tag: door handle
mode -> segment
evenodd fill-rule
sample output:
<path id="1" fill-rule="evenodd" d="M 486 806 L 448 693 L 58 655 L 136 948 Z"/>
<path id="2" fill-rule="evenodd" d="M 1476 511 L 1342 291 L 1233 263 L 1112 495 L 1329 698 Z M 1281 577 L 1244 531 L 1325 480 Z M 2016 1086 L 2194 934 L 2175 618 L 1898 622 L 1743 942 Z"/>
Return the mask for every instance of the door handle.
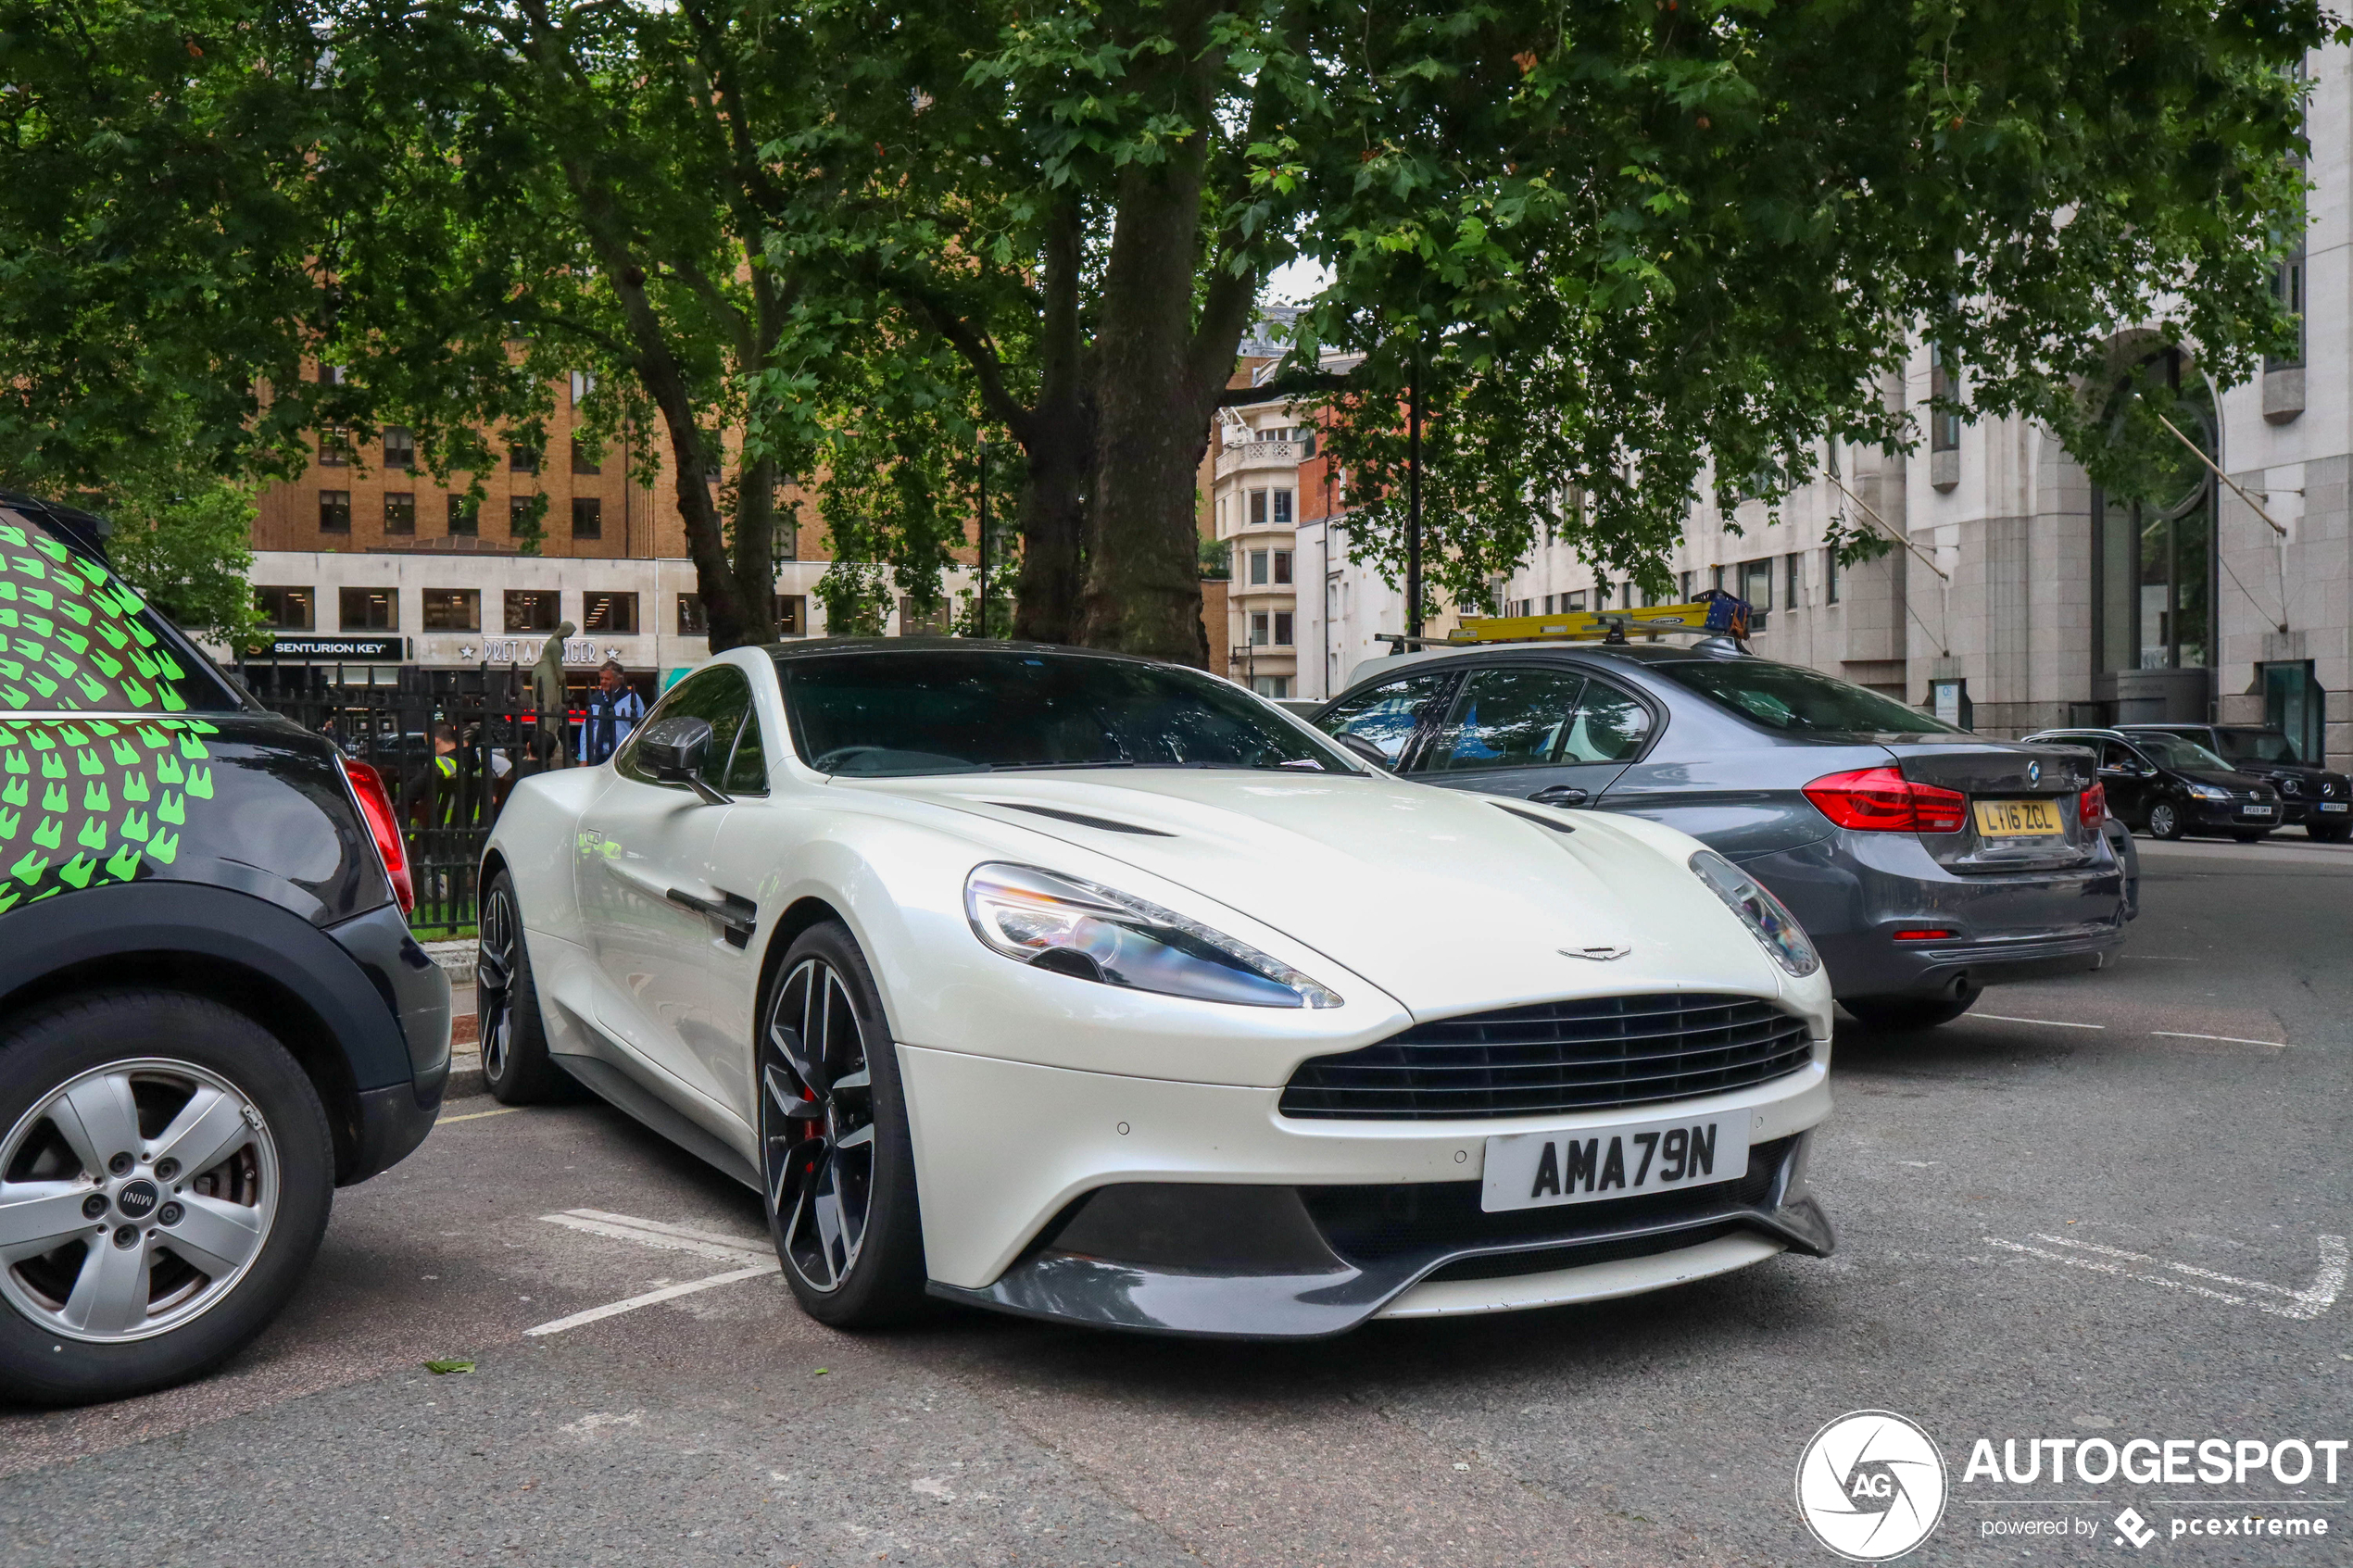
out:
<path id="1" fill-rule="evenodd" d="M 1583 788 L 1567 784 L 1559 784 L 1546 787 L 1532 793 L 1527 798 L 1535 803 L 1565 808 L 1585 805 L 1591 798 L 1590 792 Z"/>
<path id="2" fill-rule="evenodd" d="M 757 925 L 757 905 L 752 901 L 720 889 L 718 899 L 708 899 L 673 886 L 664 894 L 668 901 L 719 922 L 729 944 L 739 949 L 747 947 Z"/>

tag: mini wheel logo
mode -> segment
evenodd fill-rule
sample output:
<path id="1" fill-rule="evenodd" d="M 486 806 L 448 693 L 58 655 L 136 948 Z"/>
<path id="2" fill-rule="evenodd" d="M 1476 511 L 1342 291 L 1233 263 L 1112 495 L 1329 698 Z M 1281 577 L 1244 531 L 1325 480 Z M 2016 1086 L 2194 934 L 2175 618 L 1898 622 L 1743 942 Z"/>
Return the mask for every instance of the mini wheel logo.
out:
<path id="1" fill-rule="evenodd" d="M 1796 1501 L 1810 1530 L 1833 1553 L 1852 1562 L 1882 1562 L 1909 1552 L 1935 1530 L 1946 1499 L 1946 1474 L 1941 1454 L 1926 1433 L 1907 1418 L 1884 1411 L 1861 1411 L 1840 1417 L 1819 1430 L 1803 1450 L 1796 1476 Z"/>

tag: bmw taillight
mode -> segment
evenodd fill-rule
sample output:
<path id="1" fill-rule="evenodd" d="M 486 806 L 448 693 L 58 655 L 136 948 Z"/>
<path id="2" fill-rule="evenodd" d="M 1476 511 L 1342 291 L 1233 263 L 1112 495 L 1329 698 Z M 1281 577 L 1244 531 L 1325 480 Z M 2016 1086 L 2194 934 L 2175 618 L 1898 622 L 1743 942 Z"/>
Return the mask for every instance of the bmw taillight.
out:
<path id="1" fill-rule="evenodd" d="M 1959 792 L 1907 780 L 1892 765 L 1824 776 L 1805 786 L 1803 793 L 1837 826 L 1862 831 L 1944 834 L 1960 832 L 1967 815 L 1967 797 Z"/>
<path id="2" fill-rule="evenodd" d="M 415 900 L 414 885 L 404 842 L 389 794 L 378 771 L 369 764 L 338 758 L 339 763 L 365 818 L 397 902 L 404 915 L 412 911 Z"/>
<path id="3" fill-rule="evenodd" d="M 2079 817 L 2082 827 L 2087 830 L 2095 830 L 2101 827 L 2107 814 L 2104 784 L 2095 783 L 2080 796 Z"/>

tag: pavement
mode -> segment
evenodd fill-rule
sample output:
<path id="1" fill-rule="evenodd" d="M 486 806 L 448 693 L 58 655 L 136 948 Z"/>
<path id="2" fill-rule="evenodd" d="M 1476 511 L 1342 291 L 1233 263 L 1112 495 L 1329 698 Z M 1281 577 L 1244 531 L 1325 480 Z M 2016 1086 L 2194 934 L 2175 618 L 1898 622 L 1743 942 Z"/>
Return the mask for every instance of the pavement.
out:
<path id="1" fill-rule="evenodd" d="M 0 1412 L 0 1561 L 10 1564 L 522 1563 L 1485 1565 L 1831 1564 L 1792 1497 L 1800 1453 L 1823 1424 L 1858 1409 L 1900 1412 L 1934 1437 L 1950 1484 L 1942 1523 L 1906 1564 L 2149 1561 L 2291 1566 L 2353 1562 L 2353 1449 L 2336 1476 L 2144 1486 L 2012 1483 L 1969 1463 L 1978 1442 L 2353 1438 L 2353 1300 L 2341 1300 L 2353 1207 L 2352 851 L 2286 838 L 2266 846 L 2144 844 L 2144 912 L 2120 960 L 2097 974 L 1992 990 L 1963 1021 L 1909 1035 L 1842 1029 L 1834 1067 L 1838 1110 L 1818 1141 L 1812 1179 L 1841 1236 L 1832 1259 L 1778 1258 L 1743 1273 L 1628 1301 L 1494 1318 L 1374 1325 L 1334 1341 L 1266 1348 L 1134 1338 L 958 1311 L 891 1335 L 837 1335 L 801 1316 L 774 1273 L 753 1196 L 598 1103 L 510 1110 L 479 1095 L 453 1099 L 423 1149 L 394 1171 L 340 1195 L 323 1253 L 302 1295 L 258 1344 L 200 1384 L 87 1411 Z M 2239 1517 L 2328 1522 L 2329 1537 L 2202 1534 Z"/>

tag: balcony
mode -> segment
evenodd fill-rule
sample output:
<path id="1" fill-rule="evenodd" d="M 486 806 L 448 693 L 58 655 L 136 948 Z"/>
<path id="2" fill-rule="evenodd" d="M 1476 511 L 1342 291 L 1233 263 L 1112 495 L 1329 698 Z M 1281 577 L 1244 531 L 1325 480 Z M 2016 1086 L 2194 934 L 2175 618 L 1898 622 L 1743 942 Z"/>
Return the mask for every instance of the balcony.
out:
<path id="1" fill-rule="evenodd" d="M 1293 441 L 1260 441 L 1226 446 L 1216 457 L 1214 474 L 1218 480 L 1242 471 L 1273 470 L 1294 471 L 1305 457 L 1305 444 Z"/>

